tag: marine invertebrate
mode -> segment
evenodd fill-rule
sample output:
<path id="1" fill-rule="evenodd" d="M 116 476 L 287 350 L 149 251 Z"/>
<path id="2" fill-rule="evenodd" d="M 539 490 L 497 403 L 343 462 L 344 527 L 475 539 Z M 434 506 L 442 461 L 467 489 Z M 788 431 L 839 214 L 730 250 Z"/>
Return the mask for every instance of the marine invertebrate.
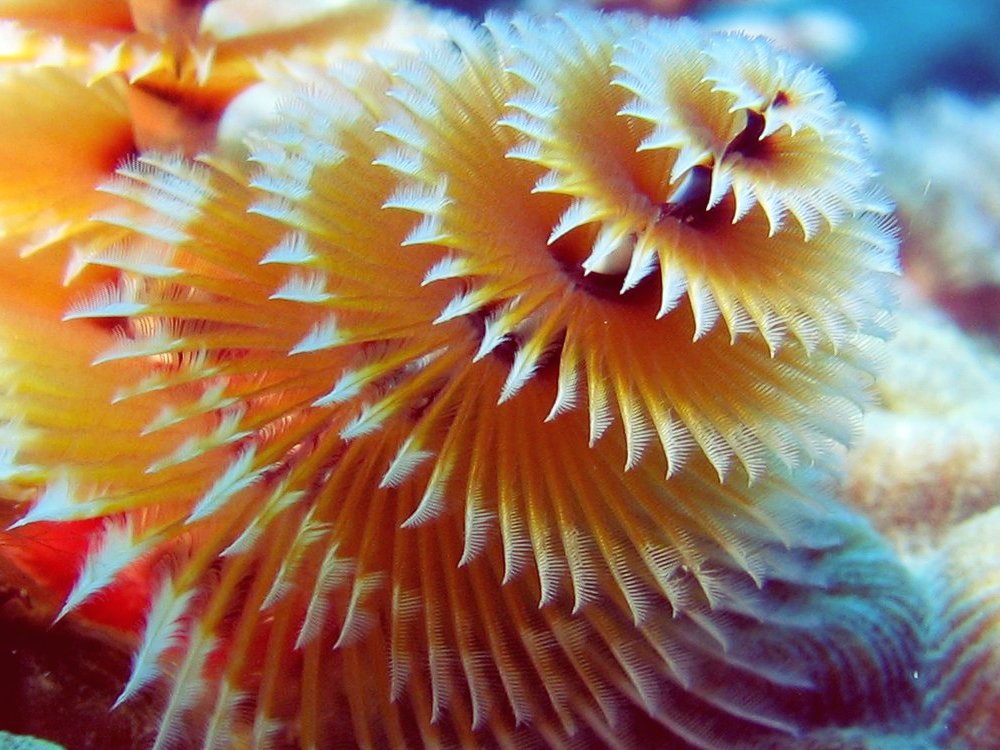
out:
<path id="1" fill-rule="evenodd" d="M 438 33 L 435 13 L 421 6 L 384 1 L 327 5 L 305 4 L 276 14 L 270 4 L 223 0 L 207 3 L 137 2 L 92 2 L 69 5 L 40 2 L 19 3 L 1 8 L 0 99 L 5 109 L 20 116 L 5 119 L 5 182 L 0 188 L 0 213 L 4 251 L 28 255 L 45 246 L 60 252 L 110 244 L 115 240 L 104 226 L 98 239 L 89 217 L 108 203 L 92 189 L 109 176 L 116 165 L 137 150 L 150 149 L 191 154 L 218 147 L 216 130 L 235 99 L 260 82 L 265 68 L 277 59 L 325 64 L 335 59 L 355 58 L 382 47 L 406 47 Z M 250 123 L 243 109 L 227 118 L 225 138 L 229 149 L 240 143 Z M 62 265 L 49 259 L 44 265 L 67 268 L 70 275 L 81 265 L 64 256 Z"/>
<path id="2" fill-rule="evenodd" d="M 87 3 L 71 5 L 34 2 L 7 4 L 0 11 L 3 42 L 0 51 L 0 103 L 11 116 L 3 119 L 5 137 L 0 152 L 5 168 L 0 193 L 0 252 L 7 262 L 8 304 L 25 314 L 8 317 L 44 338 L 78 292 L 71 288 L 73 281 L 82 287 L 108 278 L 115 272 L 87 262 L 87 255 L 118 252 L 127 230 L 94 220 L 113 200 L 94 189 L 112 175 L 115 167 L 144 147 L 192 155 L 203 148 L 240 153 L 245 132 L 272 102 L 258 90 L 264 67 L 307 60 L 317 63 L 345 57 L 358 57 L 385 45 L 412 49 L 415 39 L 434 37 L 438 15 L 422 6 L 388 2 L 303 5 L 276 15 L 270 5 L 228 0 L 208 3 L 134 2 Z M 88 522 L 73 528 L 36 530 L 11 556 L 35 570 L 46 584 L 61 589 L 65 563 L 83 553 L 93 524 Z M 109 610 L 101 615 L 119 622 L 118 613 Z"/>
<path id="3" fill-rule="evenodd" d="M 135 91 L 146 92 L 136 100 L 148 103 L 153 96 L 180 109 L 186 131 L 198 131 L 197 120 L 214 118 L 233 96 L 260 79 L 259 66 L 276 57 L 324 64 L 334 59 L 359 56 L 371 48 L 390 46 L 412 47 L 413 40 L 434 34 L 434 12 L 421 5 L 383 0 L 365 2 L 293 3 L 278 11 L 272 4 L 247 0 L 178 1 L 118 0 L 111 2 L 84 2 L 69 6 L 37 1 L 5 5 L 3 12 L 4 43 L 0 56 L 6 65 L 57 67 L 75 72 L 83 81 L 92 82 L 123 73 Z M 189 137 L 194 133 L 173 129 L 174 136 Z"/>
<path id="4" fill-rule="evenodd" d="M 995 747 L 1000 739 L 1000 722 L 994 709 L 998 698 L 997 684 L 993 678 L 1000 666 L 1000 644 L 997 637 L 997 625 L 1000 620 L 1000 547 L 997 536 L 1000 510 L 994 508 L 959 525 L 946 536 L 939 551 L 929 562 L 925 575 L 929 585 L 931 602 L 928 669 L 932 684 L 925 700 L 924 711 L 929 733 L 942 747 L 977 750 Z"/>
<path id="5" fill-rule="evenodd" d="M 62 750 L 61 747 L 50 742 L 33 737 L 12 735 L 6 732 L 0 732 L 0 746 L 6 750 Z"/>
<path id="6" fill-rule="evenodd" d="M 58 291 L 71 264 L 72 248 L 100 242 L 108 233 L 90 222 L 90 216 L 109 203 L 93 189 L 110 175 L 120 159 L 133 150 L 134 142 L 120 87 L 110 80 L 88 88 L 59 70 L 29 71 L 0 67 L 0 101 L 6 112 L 17 112 L 17 117 L 4 117 L 5 138 L 0 151 L 5 166 L 0 195 L 0 251 L 6 260 L 31 255 L 40 248 L 52 248 L 49 258 L 7 263 L 19 289 L 36 288 L 35 299 L 50 299 L 55 311 L 64 307 L 68 299 Z M 79 123 L 64 116 L 68 110 L 79 114 Z M 37 159 L 39 153 L 47 154 L 44 161 Z"/>
<path id="7" fill-rule="evenodd" d="M 290 70 L 289 103 L 251 142 L 250 166 L 211 153 L 196 160 L 150 152 L 125 163 L 101 190 L 115 199 L 99 219 L 125 239 L 87 254 L 87 265 L 111 276 L 71 302 L 62 318 L 27 299 L 23 311 L 63 353 L 58 363 L 20 336 L 21 320 L 0 320 L 5 370 L 5 489 L 27 501 L 13 531 L 44 522 L 105 518 L 62 610 L 69 613 L 136 565 L 155 563 L 160 574 L 121 703 L 168 671 L 173 679 L 156 744 L 164 747 L 186 730 L 206 748 L 226 743 L 378 746 L 623 744 L 645 736 L 697 747 L 745 747 L 812 726 L 905 717 L 914 652 L 913 601 L 904 573 L 864 523 L 832 506 L 806 468 L 852 434 L 865 395 L 867 352 L 880 335 L 896 241 L 854 128 L 840 119 L 821 77 L 748 38 L 705 34 L 694 26 L 581 14 L 550 21 L 492 19 L 488 32 L 457 23 L 445 44 L 366 65 Z"/>

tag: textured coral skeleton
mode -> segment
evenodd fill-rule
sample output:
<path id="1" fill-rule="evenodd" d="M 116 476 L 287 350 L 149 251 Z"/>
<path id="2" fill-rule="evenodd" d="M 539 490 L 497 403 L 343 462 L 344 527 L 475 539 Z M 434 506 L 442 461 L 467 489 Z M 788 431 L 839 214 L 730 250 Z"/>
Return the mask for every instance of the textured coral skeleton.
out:
<path id="1" fill-rule="evenodd" d="M 13 501 L 12 535 L 46 524 L 97 523 L 58 618 L 106 596 L 131 570 L 148 573 L 150 601 L 116 710 L 161 680 L 168 685 L 154 746 L 617 747 L 652 741 L 669 748 L 774 747 L 831 727 L 907 727 L 918 709 L 910 677 L 918 663 L 918 605 L 907 575 L 866 523 L 829 501 L 822 474 L 834 448 L 855 435 L 890 301 L 897 242 L 887 203 L 875 189 L 862 140 L 820 75 L 752 38 L 706 33 L 695 25 L 580 12 L 549 20 L 493 17 L 480 29 L 460 20 L 433 30 L 421 51 L 389 50 L 362 61 L 296 60 L 256 71 L 281 97 L 276 112 L 246 125 L 247 160 L 220 146 L 195 155 L 152 149 L 129 157 L 72 211 L 73 232 L 36 237 L 49 221 L 9 229 L 4 251 L 27 253 L 24 287 L 0 323 L 3 496 Z M 77 101 L 130 128 L 112 79 L 87 86 L 60 69 L 44 72 L 58 97 L 23 107 L 41 123 L 50 108 Z M 110 169 L 108 151 L 97 160 L 66 156 L 85 182 Z M 26 203 L 12 191 L 4 203 L 5 221 L 24 217 Z"/>
<path id="2" fill-rule="evenodd" d="M 867 412 L 862 435 L 848 453 L 843 472 L 844 497 L 861 510 L 906 554 L 922 554 L 934 549 L 952 527 L 996 505 L 998 493 L 998 469 L 995 458 L 1000 440 L 1000 359 L 988 347 L 963 335 L 956 325 L 941 314 L 925 311 L 911 299 L 906 302 L 877 384 L 880 406 Z"/>

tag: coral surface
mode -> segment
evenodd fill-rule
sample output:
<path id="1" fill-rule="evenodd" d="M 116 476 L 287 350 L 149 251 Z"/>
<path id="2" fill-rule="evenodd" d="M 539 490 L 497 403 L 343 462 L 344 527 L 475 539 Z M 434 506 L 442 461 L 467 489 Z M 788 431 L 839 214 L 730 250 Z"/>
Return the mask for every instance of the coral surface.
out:
<path id="1" fill-rule="evenodd" d="M 844 497 L 861 509 L 902 549 L 912 554 L 932 550 L 953 525 L 1000 503 L 1000 470 L 996 458 L 1000 449 L 1000 358 L 987 346 L 969 339 L 940 312 L 932 312 L 911 298 L 898 320 L 898 332 L 888 349 L 877 385 L 880 404 L 866 415 L 863 434 L 847 455 L 844 476 Z"/>
<path id="2" fill-rule="evenodd" d="M 940 93 L 901 107 L 888 126 L 872 128 L 872 138 L 885 171 L 885 184 L 897 203 L 900 217 L 905 226 L 903 256 L 909 278 L 929 297 L 968 327 L 1000 333 L 1000 316 L 996 313 L 1000 292 L 1000 150 L 1000 102 L 973 103 L 949 93 Z"/>

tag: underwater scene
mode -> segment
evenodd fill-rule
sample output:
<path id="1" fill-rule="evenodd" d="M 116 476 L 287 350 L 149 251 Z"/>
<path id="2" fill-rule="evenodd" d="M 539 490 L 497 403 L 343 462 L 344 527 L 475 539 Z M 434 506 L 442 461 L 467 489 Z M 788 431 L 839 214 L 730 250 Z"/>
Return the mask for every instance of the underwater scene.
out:
<path id="1" fill-rule="evenodd" d="M 1000 750 L 1000 5 L 993 0 L 281 0 L 0 0 L 0 750 L 599 750 Z"/>

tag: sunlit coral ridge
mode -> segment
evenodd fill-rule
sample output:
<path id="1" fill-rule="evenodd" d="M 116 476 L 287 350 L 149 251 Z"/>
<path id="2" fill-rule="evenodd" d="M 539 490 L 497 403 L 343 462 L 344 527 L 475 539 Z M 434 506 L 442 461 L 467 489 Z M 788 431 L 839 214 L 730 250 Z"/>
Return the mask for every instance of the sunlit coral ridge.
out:
<path id="1" fill-rule="evenodd" d="M 4 326 L 0 342 L 9 360 L 0 405 L 11 425 L 3 477 L 28 500 L 14 530 L 43 521 L 105 517 L 61 614 L 94 597 L 139 561 L 156 561 L 156 586 L 120 704 L 166 673 L 172 682 L 156 742 L 259 746 L 492 747 L 611 745 L 654 736 L 679 747 L 748 748 L 772 736 L 793 736 L 817 721 L 849 724 L 906 715 L 913 655 L 915 607 L 903 573 L 867 526 L 828 502 L 812 469 L 856 432 L 894 270 L 895 231 L 871 185 L 861 142 L 817 74 L 747 38 L 707 35 L 695 26 L 581 13 L 550 20 L 490 18 L 482 29 L 456 22 L 445 42 L 329 69 L 296 64 L 267 74 L 285 103 L 248 138 L 249 162 L 210 152 L 195 159 L 150 150 L 127 161 L 100 188 L 98 224 L 118 241 L 84 252 L 87 271 L 58 317 L 41 311 L 47 345 L 79 329 L 70 360 L 54 364 Z"/>
<path id="2" fill-rule="evenodd" d="M 908 554 L 934 548 L 953 526 L 996 505 L 1000 497 L 1000 478 L 995 457 L 1000 446 L 1000 357 L 988 347 L 966 336 L 945 315 L 921 309 L 912 299 L 903 306 L 896 335 L 889 344 L 877 384 L 880 405 L 866 414 L 863 433 L 848 453 L 844 469 L 844 496 L 873 520 L 874 524 Z"/>

